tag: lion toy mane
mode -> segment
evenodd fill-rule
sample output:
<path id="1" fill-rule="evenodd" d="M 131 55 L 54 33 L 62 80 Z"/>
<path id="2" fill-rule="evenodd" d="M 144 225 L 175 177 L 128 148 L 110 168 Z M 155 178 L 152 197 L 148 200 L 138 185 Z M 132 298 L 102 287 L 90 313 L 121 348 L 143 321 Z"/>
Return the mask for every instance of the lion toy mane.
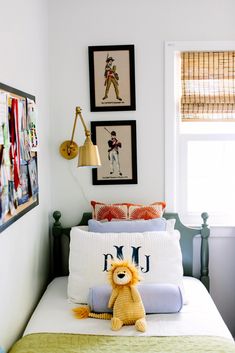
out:
<path id="1" fill-rule="evenodd" d="M 145 332 L 147 327 L 145 316 L 145 309 L 140 295 L 136 285 L 140 280 L 138 269 L 134 264 L 126 260 L 117 260 L 112 262 L 111 266 L 108 272 L 108 278 L 112 288 L 111 296 L 109 297 L 108 308 L 113 309 L 113 314 L 105 313 L 94 313 L 90 312 L 89 307 L 80 307 L 73 309 L 74 312 L 77 318 L 81 318 L 90 317 L 104 319 L 111 319 L 111 328 L 116 331 L 121 329 L 122 325 L 134 325 L 138 331 Z"/>

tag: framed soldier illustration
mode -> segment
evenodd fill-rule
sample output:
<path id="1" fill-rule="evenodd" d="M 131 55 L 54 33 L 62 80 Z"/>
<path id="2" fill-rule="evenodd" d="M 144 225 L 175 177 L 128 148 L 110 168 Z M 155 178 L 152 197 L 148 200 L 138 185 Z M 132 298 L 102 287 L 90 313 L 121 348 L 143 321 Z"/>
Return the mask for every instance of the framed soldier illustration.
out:
<path id="1" fill-rule="evenodd" d="M 91 121 L 91 134 L 93 142 L 98 146 L 101 160 L 101 167 L 93 169 L 92 172 L 93 185 L 125 184 L 137 184 L 137 159 L 136 136 L 136 121 L 132 120 L 127 121 Z"/>
<path id="2" fill-rule="evenodd" d="M 118 45 L 114 46 L 92 46 L 88 47 L 89 57 L 90 90 L 90 105 L 91 111 L 119 111 L 136 110 L 135 94 L 135 72 L 134 49 L 134 45 Z"/>

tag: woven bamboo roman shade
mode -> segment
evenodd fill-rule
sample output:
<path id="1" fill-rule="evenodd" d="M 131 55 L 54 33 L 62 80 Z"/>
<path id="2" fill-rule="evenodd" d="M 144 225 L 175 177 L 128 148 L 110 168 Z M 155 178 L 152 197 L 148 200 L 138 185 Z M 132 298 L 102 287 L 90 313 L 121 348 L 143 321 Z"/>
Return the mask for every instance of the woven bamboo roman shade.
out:
<path id="1" fill-rule="evenodd" d="M 182 87 L 181 104 L 181 117 L 182 121 L 220 121 L 231 120 L 235 121 L 235 51 L 226 51 L 222 52 L 181 52 L 181 83 Z"/>

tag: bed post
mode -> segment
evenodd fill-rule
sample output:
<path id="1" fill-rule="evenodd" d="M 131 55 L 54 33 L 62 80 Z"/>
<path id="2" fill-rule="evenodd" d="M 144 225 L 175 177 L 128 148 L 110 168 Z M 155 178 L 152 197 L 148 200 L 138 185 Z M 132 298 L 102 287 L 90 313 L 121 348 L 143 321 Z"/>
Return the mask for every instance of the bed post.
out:
<path id="1" fill-rule="evenodd" d="M 201 275 L 200 279 L 207 289 L 209 292 L 210 287 L 209 274 L 209 252 L 208 239 L 210 234 L 210 230 L 208 227 L 207 220 L 209 216 L 206 212 L 205 212 L 201 214 L 203 221 L 201 232 Z"/>
<path id="2" fill-rule="evenodd" d="M 53 277 L 55 277 L 60 276 L 62 271 L 61 256 L 62 256 L 61 241 L 62 227 L 60 221 L 61 216 L 61 212 L 59 211 L 54 211 L 53 213 L 54 223 L 52 227 L 53 245 Z"/>

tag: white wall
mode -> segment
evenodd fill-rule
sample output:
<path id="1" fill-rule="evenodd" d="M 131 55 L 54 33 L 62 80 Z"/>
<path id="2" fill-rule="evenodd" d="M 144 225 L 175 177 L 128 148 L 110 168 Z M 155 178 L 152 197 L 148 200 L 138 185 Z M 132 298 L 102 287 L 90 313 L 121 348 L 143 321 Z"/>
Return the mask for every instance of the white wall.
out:
<path id="1" fill-rule="evenodd" d="M 50 0 L 50 67 L 51 81 L 52 123 L 54 127 L 52 137 L 52 143 L 55 147 L 52 152 L 53 170 L 53 179 L 56 179 L 53 190 L 53 207 L 60 208 L 64 215 L 66 223 L 76 222 L 84 209 L 90 209 L 89 200 L 93 198 L 106 201 L 117 201 L 126 200 L 150 202 L 156 200 L 164 199 L 164 41 L 185 40 L 232 40 L 234 36 L 234 28 L 232 15 L 235 5 L 233 0 L 220 1 L 216 0 L 200 0 L 196 2 L 192 0 L 166 0 L 162 1 L 150 0 L 122 0 L 117 3 L 111 3 L 107 0 L 101 0 L 97 2 L 92 0 Z M 112 120 L 133 119 L 137 120 L 138 160 L 138 185 L 108 186 L 91 186 L 91 172 L 87 170 L 79 170 L 75 168 L 76 161 L 67 161 L 61 158 L 58 152 L 59 144 L 64 140 L 70 138 L 74 117 L 74 110 L 76 105 L 80 105 L 83 109 L 83 114 L 86 121 L 95 120 Z M 89 112 L 89 103 L 88 45 L 109 45 L 112 44 L 135 44 L 136 78 L 136 90 L 137 110 L 132 112 Z M 78 123 L 76 134 L 80 143 L 83 139 L 82 125 Z M 81 193 L 80 184 L 84 191 L 85 196 Z"/>
<path id="2" fill-rule="evenodd" d="M 234 279 L 235 259 L 235 228 L 228 228 L 219 227 L 211 229 L 211 238 L 209 243 L 210 247 L 210 265 L 211 291 L 212 297 L 223 318 L 234 336 L 235 336 L 235 314 L 234 310 L 235 304 L 235 283 Z"/>
<path id="3" fill-rule="evenodd" d="M 235 35 L 234 18 L 235 4 L 234 0 L 161 0 L 121 0 L 117 2 L 106 0 L 50 0 L 50 59 L 52 118 L 53 133 L 51 137 L 53 172 L 52 207 L 62 211 L 64 224 L 76 223 L 80 218 L 83 211 L 90 209 L 89 201 L 92 199 L 104 201 L 127 201 L 150 202 L 164 199 L 164 58 L 164 41 L 233 40 Z M 70 138 L 76 105 L 83 107 L 83 114 L 86 121 L 95 120 L 123 120 L 133 119 L 137 120 L 138 162 L 138 185 L 92 186 L 90 170 L 76 170 L 76 161 L 66 161 L 59 156 L 58 147 L 63 140 Z M 106 112 L 94 113 L 89 112 L 89 88 L 87 45 L 114 45 L 117 44 L 135 44 L 137 110 L 132 112 Z M 235 316 L 230 309 L 234 304 L 234 296 L 235 288 L 233 274 L 234 264 L 232 247 L 234 246 L 234 239 L 227 238 L 222 235 L 217 239 L 211 239 L 211 254 L 212 294 L 231 330 L 235 333 Z M 78 125 L 77 129 L 78 143 L 83 140 L 82 127 Z M 225 259 L 231 273 L 222 271 Z M 229 293 L 225 295 L 225 283 Z"/>
<path id="4" fill-rule="evenodd" d="M 30 314 L 38 299 L 46 280 L 48 269 L 48 218 L 50 203 L 50 187 L 49 152 L 50 142 L 49 131 L 50 125 L 48 107 L 48 49 L 47 0 L 25 0 L 19 1 L 15 0 L 9 1 L 0 0 L 0 49 L 0 82 L 1 82 L 36 96 L 39 113 L 38 126 L 40 143 L 39 160 L 39 170 L 40 204 L 0 234 L 0 346 L 6 349 L 16 340 L 21 333 Z"/>

